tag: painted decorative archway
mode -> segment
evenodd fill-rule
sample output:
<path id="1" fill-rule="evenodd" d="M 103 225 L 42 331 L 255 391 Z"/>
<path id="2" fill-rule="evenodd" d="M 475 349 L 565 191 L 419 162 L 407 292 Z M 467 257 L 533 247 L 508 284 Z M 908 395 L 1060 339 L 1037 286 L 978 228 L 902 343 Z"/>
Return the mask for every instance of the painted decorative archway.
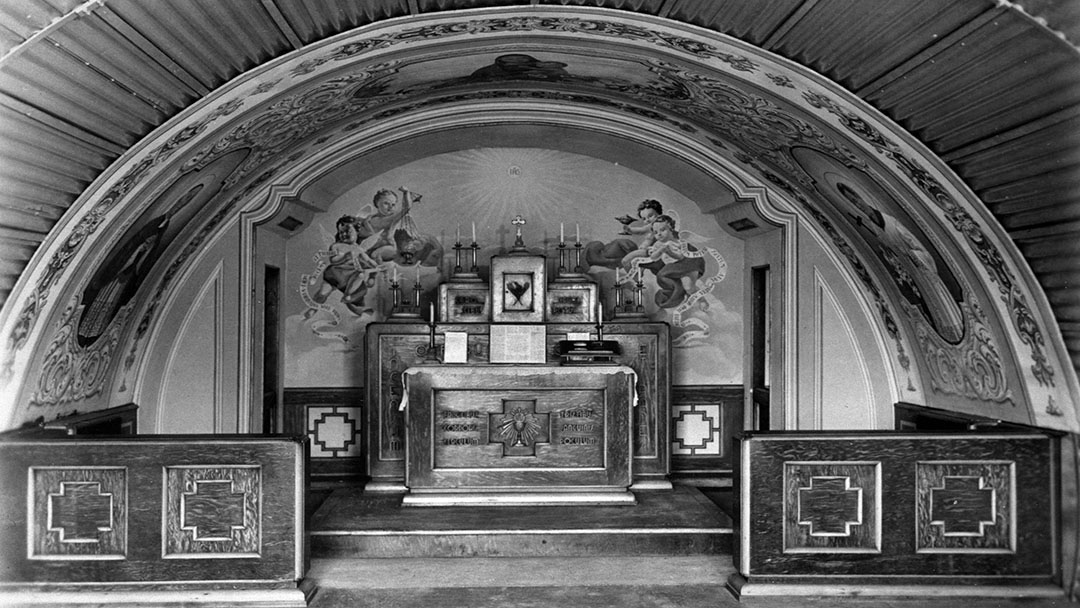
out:
<path id="1" fill-rule="evenodd" d="M 373 24 L 314 44 L 244 73 L 167 122 L 129 150 L 84 193 L 37 253 L 0 316 L 5 348 L 4 426 L 122 401 L 133 388 L 120 380 L 137 368 L 161 306 L 209 241 L 249 210 L 316 164 L 373 168 L 371 159 L 385 151 L 386 162 L 401 164 L 433 150 L 489 145 L 495 139 L 521 145 L 515 127 L 549 135 L 555 148 L 584 150 L 679 186 L 714 218 L 747 201 L 793 214 L 824 239 L 858 283 L 886 342 L 896 387 L 915 386 L 925 402 L 1059 429 L 1076 430 L 1077 381 L 1047 304 L 1022 258 L 981 203 L 949 169 L 909 133 L 818 74 L 745 43 L 669 20 L 617 11 L 532 6 L 423 15 Z"/>

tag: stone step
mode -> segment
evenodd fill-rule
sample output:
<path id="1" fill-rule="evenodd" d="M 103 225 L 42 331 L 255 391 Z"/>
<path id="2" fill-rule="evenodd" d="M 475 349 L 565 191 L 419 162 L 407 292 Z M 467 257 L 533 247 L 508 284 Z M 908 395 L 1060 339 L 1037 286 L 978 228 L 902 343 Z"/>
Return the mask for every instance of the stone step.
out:
<path id="1" fill-rule="evenodd" d="M 313 515 L 309 527 L 311 557 L 316 558 L 396 558 L 628 556 L 665 555 L 730 555 L 733 529 L 730 518 L 696 488 L 677 486 L 673 491 L 637 492 L 637 504 L 630 506 L 523 507 L 519 506 L 479 507 L 402 507 L 402 496 L 364 492 L 359 487 L 334 490 Z"/>
<path id="2" fill-rule="evenodd" d="M 308 608 L 334 608 L 462 606 L 477 608 L 495 608 L 569 606 L 601 607 L 665 606 L 721 606 L 724 594 L 731 598 L 723 583 L 733 571 L 730 557 L 721 555 L 692 556 L 527 558 L 484 558 L 462 559 L 418 558 L 403 559 L 315 559 L 308 572 L 308 582 L 317 588 Z"/>

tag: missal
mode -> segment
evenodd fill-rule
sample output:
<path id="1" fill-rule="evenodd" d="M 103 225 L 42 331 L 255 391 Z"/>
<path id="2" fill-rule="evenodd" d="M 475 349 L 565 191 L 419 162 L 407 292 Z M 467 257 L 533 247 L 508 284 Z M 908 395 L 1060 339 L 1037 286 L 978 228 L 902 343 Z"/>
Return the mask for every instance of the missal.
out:
<path id="1" fill-rule="evenodd" d="M 493 324 L 490 329 L 489 358 L 489 363 L 531 363 L 542 364 L 546 362 L 546 325 L 513 325 Z"/>

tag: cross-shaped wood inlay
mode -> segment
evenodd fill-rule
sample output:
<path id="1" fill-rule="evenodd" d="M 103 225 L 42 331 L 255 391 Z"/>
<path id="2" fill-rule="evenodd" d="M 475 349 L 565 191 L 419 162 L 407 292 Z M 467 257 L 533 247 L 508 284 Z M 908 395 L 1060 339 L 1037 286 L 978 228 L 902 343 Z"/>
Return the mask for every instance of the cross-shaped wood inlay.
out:
<path id="1" fill-rule="evenodd" d="M 987 525 L 993 525 L 995 521 L 995 489 L 984 487 L 983 477 L 969 476 L 945 476 L 941 488 L 930 488 L 930 525 L 941 525 L 945 536 L 983 536 Z"/>
<path id="2" fill-rule="evenodd" d="M 815 476 L 810 478 L 810 487 L 798 487 L 798 525 L 809 525 L 810 536 L 851 536 L 851 526 L 862 524 L 862 489 L 850 487 L 850 477 Z"/>
<path id="3" fill-rule="evenodd" d="M 61 542 L 98 542 L 98 532 L 112 530 L 112 493 L 102 494 L 99 482 L 61 482 L 59 493 L 48 494 L 48 529 L 59 533 Z"/>
<path id="4" fill-rule="evenodd" d="M 503 412 L 489 414 L 489 443 L 503 443 L 503 456 L 536 456 L 536 443 L 547 443 L 549 439 L 549 414 L 536 412 L 536 400 L 503 400 Z"/>
<path id="5" fill-rule="evenodd" d="M 181 498 L 181 529 L 192 531 L 195 541 L 213 541 L 232 540 L 231 533 L 233 529 L 243 529 L 245 525 L 244 507 L 246 494 L 232 492 L 232 480 L 196 480 L 194 492 L 184 493 Z"/>

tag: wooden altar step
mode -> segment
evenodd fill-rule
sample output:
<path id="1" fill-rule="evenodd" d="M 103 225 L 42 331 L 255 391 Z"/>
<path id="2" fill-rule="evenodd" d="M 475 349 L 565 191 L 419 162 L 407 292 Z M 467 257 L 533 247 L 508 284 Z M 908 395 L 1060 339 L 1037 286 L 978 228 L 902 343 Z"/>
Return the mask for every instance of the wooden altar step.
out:
<path id="1" fill-rule="evenodd" d="M 313 559 L 332 558 L 570 557 L 595 556 L 731 555 L 733 526 L 730 517 L 696 487 L 678 486 L 672 491 L 636 492 L 637 504 L 625 506 L 584 506 L 402 507 L 402 494 L 366 493 L 359 487 L 333 490 L 313 514 L 309 523 L 310 554 Z"/>

